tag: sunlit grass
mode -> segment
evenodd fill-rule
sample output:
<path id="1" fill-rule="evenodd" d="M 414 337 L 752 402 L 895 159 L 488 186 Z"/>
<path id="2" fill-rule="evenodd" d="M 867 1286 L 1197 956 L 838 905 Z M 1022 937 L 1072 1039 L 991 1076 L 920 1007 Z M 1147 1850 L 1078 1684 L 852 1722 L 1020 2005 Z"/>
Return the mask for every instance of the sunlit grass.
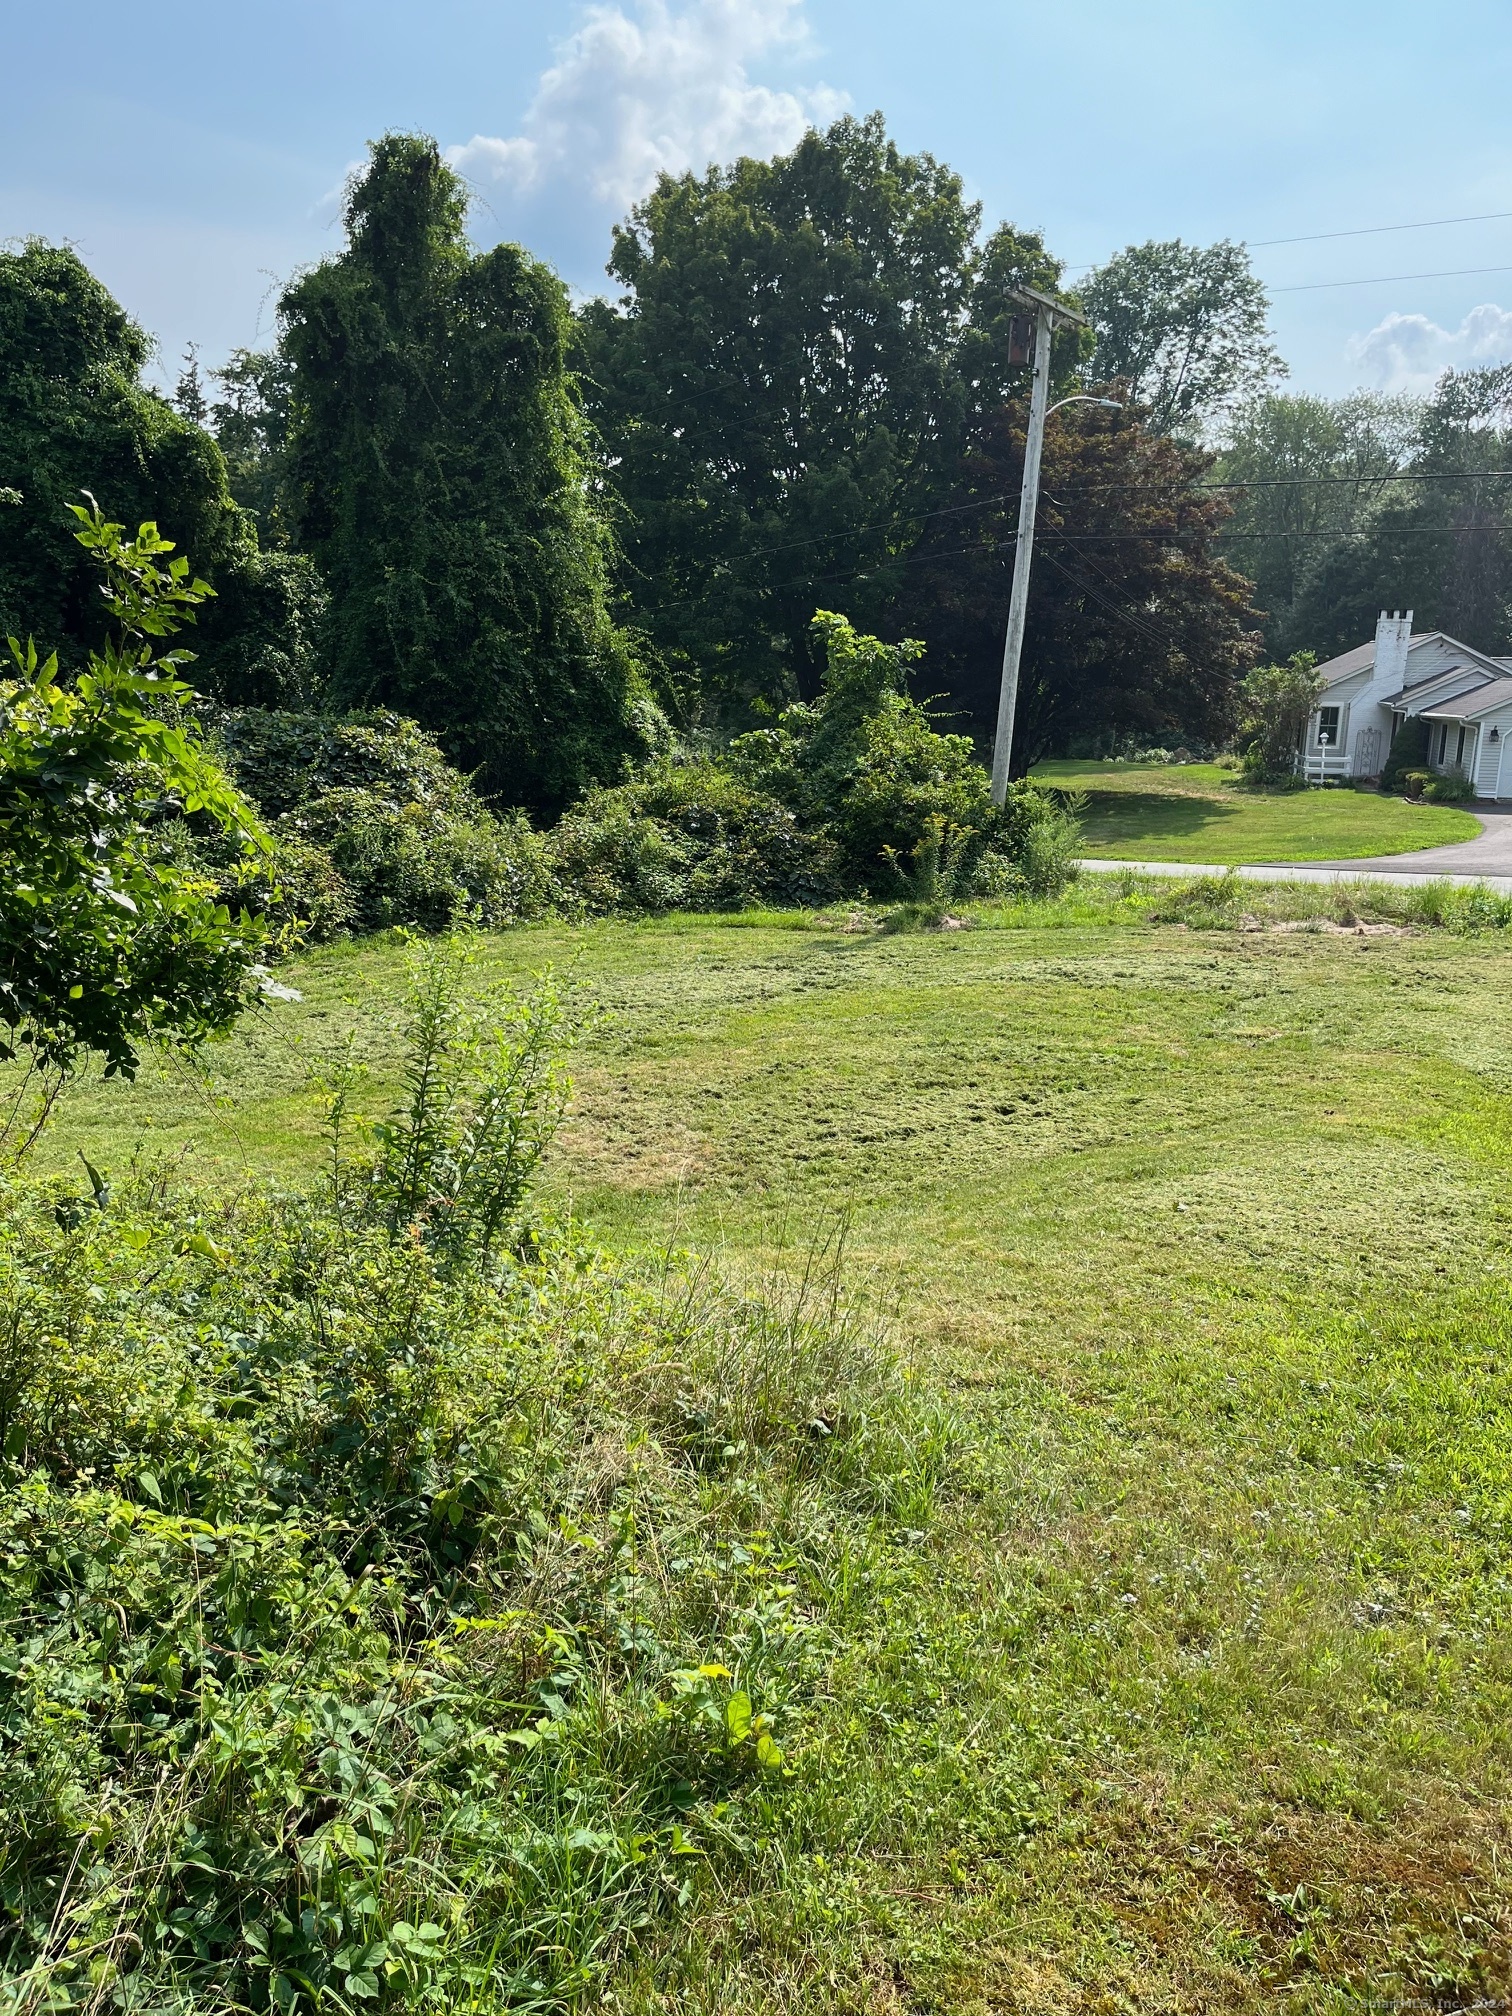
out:
<path id="1" fill-rule="evenodd" d="M 1361 858 L 1423 849 L 1474 839 L 1480 823 L 1464 810 L 1339 788 L 1278 792 L 1255 791 L 1242 783 L 1236 771 L 1213 764 L 1153 765 L 1052 761 L 1039 765 L 1034 774 L 1039 780 L 1089 795 L 1083 821 L 1087 856 L 1219 865 Z"/>
<path id="2" fill-rule="evenodd" d="M 1085 886 L 1056 906 L 999 906 L 962 931 L 885 937 L 862 919 L 730 919 L 529 930 L 490 941 L 506 974 L 567 961 L 611 1014 L 578 1060 L 578 1103 L 552 1165 L 551 1192 L 614 1247 L 691 1244 L 756 1273 L 844 1212 L 854 1282 L 899 1306 L 905 1355 L 968 1424 L 974 1451 L 928 1532 L 887 1531 L 833 1568 L 825 1604 L 846 1630 L 772 1806 L 770 1854 L 753 1891 L 699 1887 L 679 1935 L 629 1963 L 618 2006 L 640 2010 L 1342 2010 L 1435 1996 L 1447 2007 L 1507 1993 L 1506 1795 L 1512 1692 L 1512 1310 L 1508 1289 L 1512 956 L 1502 937 L 1188 928 L 1148 921 L 1178 891 Z M 403 947 L 376 942 L 324 951 L 294 975 L 305 995 L 215 1054 L 213 1078 L 85 1088 L 52 1147 L 119 1164 L 136 1143 L 186 1151 L 208 1173 L 301 1175 L 319 1153 L 317 1071 L 353 1038 L 381 1112 L 396 1059 Z M 1245 890 L 1262 926 L 1348 900 Z"/>

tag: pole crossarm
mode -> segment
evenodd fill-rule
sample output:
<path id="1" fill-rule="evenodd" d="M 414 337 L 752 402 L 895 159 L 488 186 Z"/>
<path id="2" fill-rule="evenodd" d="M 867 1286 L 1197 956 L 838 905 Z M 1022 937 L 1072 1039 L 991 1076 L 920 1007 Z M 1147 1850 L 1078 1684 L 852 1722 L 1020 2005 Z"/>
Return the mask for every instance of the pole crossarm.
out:
<path id="1" fill-rule="evenodd" d="M 1045 312 L 1050 316 L 1052 328 L 1062 325 L 1083 328 L 1091 327 L 1089 319 L 1054 297 L 1026 285 L 1020 285 L 1007 290 L 1007 297 L 1031 309 L 1036 313 Z"/>

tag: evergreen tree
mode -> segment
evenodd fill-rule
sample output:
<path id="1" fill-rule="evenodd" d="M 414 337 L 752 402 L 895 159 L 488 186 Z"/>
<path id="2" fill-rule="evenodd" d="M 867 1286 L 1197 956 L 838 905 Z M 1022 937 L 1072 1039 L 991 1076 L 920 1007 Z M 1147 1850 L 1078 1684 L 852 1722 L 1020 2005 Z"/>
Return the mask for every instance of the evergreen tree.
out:
<path id="1" fill-rule="evenodd" d="M 518 802 L 555 807 L 589 781 L 614 777 L 654 730 L 657 714 L 631 649 L 605 613 L 609 539 L 592 492 L 584 429 L 566 356 L 571 323 L 564 287 L 548 269 L 511 244 L 477 256 L 464 239 L 465 189 L 428 138 L 387 135 L 346 198 L 347 249 L 290 286 L 282 300 L 284 352 L 293 370 L 288 473 L 296 534 L 329 581 L 332 696 L 345 705 L 393 705 L 439 734 L 456 760 L 481 768 L 488 786 Z"/>

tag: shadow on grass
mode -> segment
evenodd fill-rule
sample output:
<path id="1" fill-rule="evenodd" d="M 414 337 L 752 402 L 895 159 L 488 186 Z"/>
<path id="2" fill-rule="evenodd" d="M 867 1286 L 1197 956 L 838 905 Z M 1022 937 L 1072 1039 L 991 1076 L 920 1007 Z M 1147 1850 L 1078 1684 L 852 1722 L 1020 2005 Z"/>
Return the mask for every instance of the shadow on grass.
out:
<path id="1" fill-rule="evenodd" d="M 1216 798 L 1184 794 L 1091 794 L 1082 821 L 1085 840 L 1094 845 L 1127 840 L 1137 841 L 1187 838 L 1248 810 L 1246 803 L 1231 804 Z"/>

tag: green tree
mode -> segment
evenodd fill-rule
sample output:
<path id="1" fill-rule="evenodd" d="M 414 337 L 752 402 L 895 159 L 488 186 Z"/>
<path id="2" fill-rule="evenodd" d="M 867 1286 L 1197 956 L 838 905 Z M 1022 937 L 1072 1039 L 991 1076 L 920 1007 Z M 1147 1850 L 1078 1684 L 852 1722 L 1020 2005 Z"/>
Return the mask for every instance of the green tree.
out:
<path id="1" fill-rule="evenodd" d="M 1296 775 L 1298 755 L 1307 723 L 1322 691 L 1324 683 L 1311 652 L 1295 653 L 1286 663 L 1257 666 L 1243 680 L 1240 692 L 1240 740 L 1245 774 L 1254 782 L 1282 783 Z"/>
<path id="2" fill-rule="evenodd" d="M 876 115 L 808 134 L 789 155 L 662 180 L 615 236 L 610 272 L 624 290 L 619 303 L 589 302 L 579 320 L 588 401 L 624 513 L 625 579 L 632 611 L 676 675 L 738 716 L 742 701 L 815 695 L 823 659 L 809 632 L 811 612 L 844 581 L 847 607 L 859 623 L 884 613 L 968 404 L 956 354 L 973 300 L 976 208 L 965 201 L 959 178 L 927 155 L 902 154 Z M 1053 270 L 1037 241 L 998 240 L 1000 279 L 1016 261 L 1046 279 Z M 972 365 L 985 382 L 999 367 L 978 345 Z M 985 321 L 998 308 L 989 286 L 978 299 Z"/>
<path id="3" fill-rule="evenodd" d="M 1221 493 L 1205 487 L 1211 458 L 1143 425 L 1127 414 L 1075 405 L 1052 417 L 1046 431 L 1040 501 L 1013 749 L 1013 774 L 1022 775 L 1043 756 L 1128 735 L 1151 741 L 1222 741 L 1232 728 L 1237 682 L 1258 653 L 1249 583 L 1227 565 L 1218 542 L 1229 511 Z M 994 731 L 1014 555 L 1026 425 L 1025 405 L 1017 401 L 990 409 L 975 422 L 941 499 L 944 507 L 913 555 L 894 619 L 928 644 L 933 678 L 984 747 Z"/>
<path id="4" fill-rule="evenodd" d="M 1131 245 L 1092 273 L 1080 288 L 1081 300 L 1097 334 L 1090 371 L 1096 381 L 1124 381 L 1155 429 L 1198 438 L 1237 402 L 1260 393 L 1286 371 L 1268 330 L 1269 301 L 1242 245 L 1225 240 L 1203 248 L 1177 240 Z"/>
<path id="5" fill-rule="evenodd" d="M 1302 574 L 1282 636 L 1292 648 L 1310 648 L 1325 657 L 1369 639 L 1380 608 L 1412 607 L 1417 630 L 1441 629 L 1484 651 L 1503 652 L 1512 644 L 1512 542 L 1504 528 L 1512 511 L 1512 481 L 1493 473 L 1512 464 L 1512 366 L 1445 374 L 1419 413 L 1403 465 L 1405 479 L 1383 489 L 1373 506 L 1331 540 L 1319 541 L 1311 563 Z"/>
<path id="6" fill-rule="evenodd" d="M 394 705 L 440 735 L 454 758 L 481 767 L 491 788 L 519 802 L 557 806 L 590 780 L 615 776 L 654 732 L 656 711 L 632 650 L 605 611 L 609 534 L 591 489 L 584 430 L 566 358 L 571 323 L 564 288 L 549 270 L 512 244 L 475 256 L 463 236 L 467 191 L 428 138 L 387 135 L 347 192 L 347 248 L 294 283 L 282 297 L 283 351 L 294 373 L 289 451 L 295 532 L 330 584 L 329 662 L 334 696 L 344 705 Z"/>
<path id="7" fill-rule="evenodd" d="M 0 633 L 29 630 L 54 640 L 62 666 L 75 668 L 104 643 L 108 621 L 90 564 L 66 531 L 70 502 L 87 489 L 125 523 L 153 518 L 198 559 L 219 598 L 202 626 L 201 683 L 222 697 L 238 701 L 277 700 L 308 686 L 308 635 L 318 591 L 306 563 L 265 565 L 250 521 L 232 497 L 222 456 L 212 436 L 139 380 L 150 348 L 146 336 L 71 250 L 31 239 L 18 251 L 0 252 L 0 481 L 21 495 L 20 507 L 0 512 Z"/>
<path id="8" fill-rule="evenodd" d="M 1273 647 L 1290 632 L 1294 602 L 1324 543 L 1355 532 L 1391 497 L 1393 481 L 1408 464 L 1421 420 L 1422 402 L 1410 397 L 1361 392 L 1341 400 L 1267 392 L 1235 413 L 1213 476 L 1234 488 L 1227 493 L 1234 515 L 1225 535 L 1228 556 L 1255 584 L 1255 599 L 1265 614 L 1267 642 Z"/>
<path id="9" fill-rule="evenodd" d="M 59 661 L 10 639 L 15 674 L 0 685 L 0 1026 L 0 1057 L 26 1050 L 43 1072 L 66 1073 L 85 1051 L 103 1055 L 107 1074 L 135 1075 L 141 1044 L 153 1038 L 191 1047 L 230 1025 L 256 990 L 262 929 L 213 901 L 208 883 L 166 844 L 165 821 L 185 816 L 231 836 L 245 858 L 268 848 L 256 818 L 203 748 L 182 706 L 190 691 L 177 675 L 190 654 L 157 649 L 211 593 L 182 558 L 159 564 L 173 546 L 148 522 L 131 542 L 95 508 L 71 507 L 82 522 L 77 543 L 104 574 L 103 607 L 116 628 L 73 679 L 60 672 Z"/>
<path id="10" fill-rule="evenodd" d="M 264 549 L 290 546 L 293 534 L 289 488 L 289 433 L 292 396 L 292 371 L 287 359 L 277 347 L 268 351 L 234 350 L 223 367 L 211 374 L 217 395 L 208 402 L 208 418 L 226 462 L 230 485 L 237 502 L 254 517 Z"/>

